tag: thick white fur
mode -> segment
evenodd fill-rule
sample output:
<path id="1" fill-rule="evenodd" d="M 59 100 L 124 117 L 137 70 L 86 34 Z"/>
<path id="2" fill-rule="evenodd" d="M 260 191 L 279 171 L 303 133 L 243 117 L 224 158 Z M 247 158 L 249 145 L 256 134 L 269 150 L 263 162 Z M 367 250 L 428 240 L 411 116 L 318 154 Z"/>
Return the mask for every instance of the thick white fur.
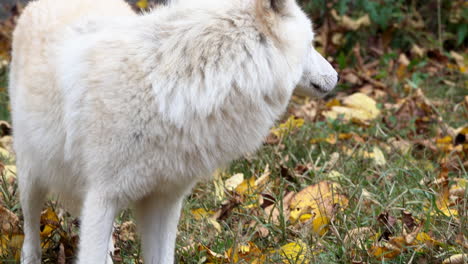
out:
<path id="1" fill-rule="evenodd" d="M 81 215 L 81 235 L 78 263 L 96 264 L 110 261 L 107 255 L 114 217 L 124 207 L 134 203 L 142 238 L 145 263 L 173 264 L 177 224 L 183 197 L 197 181 L 210 175 L 214 169 L 258 148 L 269 129 L 284 110 L 295 86 L 301 81 L 303 93 L 320 95 L 332 89 L 337 81 L 336 71 L 311 47 L 313 36 L 310 22 L 293 0 L 182 0 L 138 17 L 122 0 L 38 0 L 29 4 L 20 19 L 14 34 L 10 89 L 21 202 L 24 214 L 25 241 L 22 254 L 22 263 L 40 263 L 39 218 L 42 204 L 47 194 L 52 192 L 72 213 Z"/>

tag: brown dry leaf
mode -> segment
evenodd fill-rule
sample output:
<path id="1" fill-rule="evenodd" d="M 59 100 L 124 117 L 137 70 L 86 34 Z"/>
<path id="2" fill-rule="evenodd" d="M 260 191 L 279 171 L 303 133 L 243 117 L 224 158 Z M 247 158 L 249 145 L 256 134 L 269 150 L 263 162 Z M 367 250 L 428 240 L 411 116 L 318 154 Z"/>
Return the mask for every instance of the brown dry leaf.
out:
<path id="1" fill-rule="evenodd" d="M 241 204 L 242 200 L 242 199 L 239 195 L 235 194 L 231 199 L 225 201 L 222 203 L 222 207 L 216 211 L 216 213 L 211 217 L 217 220 L 222 220 L 227 218 L 230 214 L 234 208 Z"/>
<path id="2" fill-rule="evenodd" d="M 418 225 L 417 226 L 416 221 L 412 215 L 412 213 L 407 211 L 402 211 L 402 221 L 405 226 L 411 231 L 415 229 Z"/>
<path id="3" fill-rule="evenodd" d="M 125 242 L 130 241 L 135 241 L 136 237 L 136 227 L 135 223 L 131 221 L 127 221 L 122 224 L 119 229 L 119 239 Z"/>
<path id="4" fill-rule="evenodd" d="M 460 199 L 460 203 L 462 198 L 464 200 L 466 191 L 467 191 L 468 179 L 460 178 L 456 179 L 454 179 L 456 182 L 456 184 L 452 185 L 449 190 L 449 194 L 451 198 L 452 197 L 455 198 L 450 200 L 456 200 Z"/>
<path id="5" fill-rule="evenodd" d="M 362 82 L 359 76 L 352 72 L 347 71 L 342 77 L 344 82 L 349 83 L 354 85 L 358 85 L 362 83 Z M 340 105 L 342 104 L 338 104 L 338 106 Z"/>
<path id="6" fill-rule="evenodd" d="M 9 210 L 5 208 L 0 205 L 0 234 L 4 234 L 8 235 L 17 234 L 20 232 L 19 223 L 19 218 L 13 213 Z"/>
<path id="7" fill-rule="evenodd" d="M 11 136 L 12 129 L 11 126 L 8 122 L 1 120 L 0 121 L 0 138 L 7 136 Z"/>
<path id="8" fill-rule="evenodd" d="M 371 21 L 369 15 L 367 14 L 357 19 L 353 19 L 346 15 L 342 16 L 339 16 L 336 10 L 332 9 L 331 14 L 336 21 L 338 22 L 339 26 L 351 31 L 356 31 L 362 27 L 370 26 L 371 25 Z"/>
<path id="9" fill-rule="evenodd" d="M 13 151 L 13 140 L 12 136 L 5 136 L 0 138 L 0 147 L 3 148 L 10 153 L 10 156 L 14 156 Z"/>
<path id="10" fill-rule="evenodd" d="M 63 243 L 60 243 L 58 256 L 57 260 L 57 264 L 66 264 L 65 245 L 64 247 Z"/>
<path id="11" fill-rule="evenodd" d="M 417 57 L 421 58 L 425 56 L 427 51 L 423 48 L 422 48 L 419 46 L 415 44 L 414 43 L 411 49 L 412 56 L 413 55 Z"/>
<path id="12" fill-rule="evenodd" d="M 389 213 L 387 212 L 382 212 L 377 218 L 378 222 L 381 224 L 383 231 L 380 237 L 380 239 L 387 240 L 389 240 L 391 235 L 393 235 L 394 231 L 394 227 L 397 220 L 396 218 Z"/>
<path id="13" fill-rule="evenodd" d="M 386 123 L 388 127 L 395 129 L 400 129 L 407 128 L 411 122 L 414 118 L 418 134 L 422 134 L 429 131 L 429 126 L 434 120 L 438 120 L 438 117 L 436 113 L 433 108 L 433 104 L 428 100 L 424 94 L 421 89 L 417 89 L 414 94 L 410 96 L 400 100 L 392 107 L 397 109 L 394 115 L 397 121 L 396 123 L 389 122 L 387 119 Z"/>
<path id="14" fill-rule="evenodd" d="M 408 141 L 401 139 L 392 138 L 388 140 L 389 143 L 393 148 L 394 149 L 398 150 L 401 154 L 408 154 L 411 149 L 411 145 Z"/>
<path id="15" fill-rule="evenodd" d="M 293 115 L 299 118 L 310 121 L 314 121 L 317 114 L 318 108 L 318 102 L 313 100 L 308 99 L 305 103 L 302 104 L 298 107 L 293 108 L 291 112 Z"/>
<path id="16" fill-rule="evenodd" d="M 273 204 L 268 206 L 264 209 L 266 219 L 272 219 L 269 221 L 275 224 L 279 224 L 280 222 L 280 216 L 281 214 L 279 210 L 280 206 L 278 205 Z M 294 197 L 296 193 L 294 192 L 288 192 L 284 197 L 282 201 L 283 205 L 282 204 L 283 211 L 282 213 L 284 218 L 288 220 L 290 212 L 289 210 L 289 206 L 293 197 Z"/>
<path id="17" fill-rule="evenodd" d="M 371 236 L 375 234 L 375 232 L 369 227 L 359 227 L 348 231 L 344 239 L 344 244 L 348 246 L 353 245 L 357 245 L 358 248 L 362 250 L 365 249 L 366 241 L 371 238 Z"/>
<path id="18" fill-rule="evenodd" d="M 3 177 L 4 177 L 6 181 L 11 183 L 12 182 L 16 179 L 17 170 L 15 165 L 6 165 L 8 166 L 4 166 L 3 170 L 4 171 L 0 171 L 0 173 L 3 173 Z M 1 168 L 0 169 L 1 170 Z"/>

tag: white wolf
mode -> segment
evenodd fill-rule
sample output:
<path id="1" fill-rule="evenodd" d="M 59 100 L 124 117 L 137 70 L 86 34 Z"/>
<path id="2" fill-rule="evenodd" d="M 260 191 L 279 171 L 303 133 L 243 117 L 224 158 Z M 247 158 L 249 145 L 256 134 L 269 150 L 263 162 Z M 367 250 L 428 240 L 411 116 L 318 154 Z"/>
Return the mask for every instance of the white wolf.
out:
<path id="1" fill-rule="evenodd" d="M 285 109 L 296 85 L 300 82 L 300 91 L 309 95 L 322 95 L 333 89 L 337 82 L 337 72 L 312 48 L 313 34 L 311 23 L 294 0 L 181 0 L 143 15 L 136 15 L 123 0 L 38 0 L 30 3 L 19 20 L 14 34 L 10 89 L 21 204 L 23 209 L 25 238 L 22 253 L 22 263 L 41 263 L 39 224 L 41 208 L 47 194 L 54 193 L 68 209 L 81 217 L 81 227 L 78 263 L 96 264 L 109 262 L 108 249 L 114 218 L 122 207 L 134 205 L 142 238 L 144 263 L 173 264 L 178 219 L 183 198 L 197 181 L 208 176 L 217 168 L 259 147 L 270 128 Z"/>

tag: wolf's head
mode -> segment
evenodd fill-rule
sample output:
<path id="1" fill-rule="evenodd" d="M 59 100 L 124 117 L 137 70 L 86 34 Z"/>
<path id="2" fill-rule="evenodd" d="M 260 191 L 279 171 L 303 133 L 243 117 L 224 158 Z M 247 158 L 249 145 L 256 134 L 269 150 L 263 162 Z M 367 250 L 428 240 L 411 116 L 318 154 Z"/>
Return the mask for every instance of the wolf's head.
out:
<path id="1" fill-rule="evenodd" d="M 293 58 L 292 63 L 296 65 L 302 65 L 302 75 L 296 88 L 294 93 L 313 97 L 320 97 L 325 95 L 334 89 L 338 81 L 338 74 L 327 60 L 314 49 L 313 45 L 314 35 L 311 22 L 298 5 L 295 0 L 255 0 L 256 4 L 257 18 L 263 20 L 262 23 L 265 27 L 262 31 L 267 32 L 271 37 L 276 38 L 279 48 L 283 50 L 289 58 Z"/>

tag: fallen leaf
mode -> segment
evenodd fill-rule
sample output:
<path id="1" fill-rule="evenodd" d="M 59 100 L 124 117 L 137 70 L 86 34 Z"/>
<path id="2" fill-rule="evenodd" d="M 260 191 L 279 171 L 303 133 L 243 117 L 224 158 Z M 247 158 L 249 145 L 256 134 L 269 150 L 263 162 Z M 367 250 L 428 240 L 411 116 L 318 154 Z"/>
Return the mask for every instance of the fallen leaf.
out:
<path id="1" fill-rule="evenodd" d="M 125 242 L 128 241 L 133 241 L 134 243 L 136 236 L 136 227 L 135 223 L 131 221 L 127 221 L 127 222 L 122 223 L 119 228 L 119 234 L 118 232 L 119 238 L 119 239 Z"/>
<path id="2" fill-rule="evenodd" d="M 441 263 L 444 264 L 463 264 L 467 262 L 468 262 L 468 254 L 456 254 L 446 259 Z"/>
<path id="3" fill-rule="evenodd" d="M 19 225 L 19 220 L 17 216 L 9 210 L 5 208 L 0 205 L 0 235 L 6 234 L 7 235 L 18 234 L 20 230 Z"/>
<path id="4" fill-rule="evenodd" d="M 265 217 L 275 224 L 279 224 L 280 222 L 280 217 L 281 215 L 280 208 L 283 208 L 282 215 L 285 219 L 288 219 L 290 213 L 289 206 L 293 197 L 297 194 L 293 192 L 289 192 L 283 197 L 282 201 L 282 205 L 274 204 L 268 206 L 264 209 L 265 215 Z"/>
<path id="5" fill-rule="evenodd" d="M 283 263 L 288 264 L 306 264 L 310 261 L 306 258 L 308 249 L 307 244 L 301 241 L 297 241 L 299 242 L 294 242 L 284 245 L 278 250 L 277 251 L 282 257 L 282 259 Z"/>
<path id="6" fill-rule="evenodd" d="M 213 182 L 215 189 L 215 196 L 217 201 L 223 201 L 225 197 L 225 186 L 223 180 L 223 176 L 224 174 L 222 170 L 218 169 L 219 170 L 216 170 L 213 176 Z"/>
<path id="7" fill-rule="evenodd" d="M 411 231 L 415 229 L 418 225 L 417 226 L 416 221 L 413 217 L 411 212 L 406 211 L 402 211 L 402 221 L 405 226 Z"/>
<path id="8" fill-rule="evenodd" d="M 50 236 L 54 230 L 56 230 L 60 225 L 59 219 L 57 215 L 53 209 L 49 207 L 44 211 L 42 212 L 41 217 L 41 229 L 40 236 L 44 238 Z"/>
<path id="9" fill-rule="evenodd" d="M 210 210 L 211 211 L 207 211 L 207 210 L 202 208 L 198 208 L 198 209 L 191 210 L 191 212 L 193 216 L 196 220 L 201 220 L 213 216 L 215 212 Z"/>
<path id="10" fill-rule="evenodd" d="M 148 0 L 139 0 L 136 4 L 136 6 L 140 8 L 141 9 L 147 9 L 148 7 Z"/>
<path id="11" fill-rule="evenodd" d="M 224 185 L 227 191 L 232 191 L 238 187 L 244 180 L 244 174 L 240 173 L 237 173 L 225 181 Z"/>
<path id="12" fill-rule="evenodd" d="M 15 260 L 19 261 L 20 260 L 21 250 L 24 239 L 24 235 L 22 234 L 15 234 L 10 236 L 8 235 L 4 235 L 0 236 L 0 256 L 4 256 L 8 254 L 8 253 L 12 254 L 13 253 L 15 257 Z"/>
<path id="13" fill-rule="evenodd" d="M 336 106 L 332 107 L 331 111 L 324 111 L 322 114 L 326 117 L 332 119 L 336 119 L 342 115 L 343 121 L 355 121 L 359 123 L 367 123 L 375 119 L 380 115 L 380 111 L 377 107 L 377 103 L 373 99 L 362 93 L 356 93 L 343 99 L 343 106 Z"/>
<path id="14" fill-rule="evenodd" d="M 344 244 L 349 246 L 350 245 L 357 245 L 358 248 L 362 250 L 367 249 L 366 247 L 366 243 L 375 232 L 369 227 L 361 227 L 349 230 L 344 239 Z"/>
<path id="15" fill-rule="evenodd" d="M 346 15 L 342 16 L 339 16 L 336 10 L 332 9 L 331 13 L 334 19 L 338 22 L 340 26 L 348 30 L 355 31 L 356 31 L 362 27 L 370 26 L 371 25 L 371 21 L 369 15 L 367 14 L 363 16 L 356 19 L 353 19 Z"/>
<path id="16" fill-rule="evenodd" d="M 336 212 L 336 206 L 342 208 L 346 208 L 348 204 L 348 199 L 343 195 L 339 194 L 339 184 L 330 182 L 324 181 L 317 184 L 307 187 L 295 195 L 292 199 L 289 206 L 290 212 L 289 218 L 291 222 L 296 223 L 304 214 L 308 214 L 312 217 L 308 217 L 302 220 L 308 220 L 312 218 L 312 223 L 313 231 L 322 236 L 328 229 L 327 228 L 328 224 Z"/>
<path id="17" fill-rule="evenodd" d="M 261 250 L 253 242 L 249 241 L 249 242 L 242 244 L 234 245 L 236 246 L 231 248 L 225 253 L 229 261 L 230 259 L 230 263 L 254 263 L 255 260 L 258 264 L 258 259 L 262 259 L 266 258 L 262 254 Z M 259 263 L 263 263 L 263 260 L 262 262 Z"/>
<path id="18" fill-rule="evenodd" d="M 287 121 L 281 124 L 276 128 L 272 128 L 271 133 L 272 133 L 278 137 L 281 138 L 288 134 L 292 131 L 303 126 L 305 121 L 303 121 L 305 120 L 300 118 L 298 119 L 293 116 L 290 116 Z"/>
<path id="19" fill-rule="evenodd" d="M 377 166 L 382 166 L 386 164 L 386 160 L 384 155 L 382 151 L 377 147 L 374 146 L 373 149 L 373 158 Z"/>

